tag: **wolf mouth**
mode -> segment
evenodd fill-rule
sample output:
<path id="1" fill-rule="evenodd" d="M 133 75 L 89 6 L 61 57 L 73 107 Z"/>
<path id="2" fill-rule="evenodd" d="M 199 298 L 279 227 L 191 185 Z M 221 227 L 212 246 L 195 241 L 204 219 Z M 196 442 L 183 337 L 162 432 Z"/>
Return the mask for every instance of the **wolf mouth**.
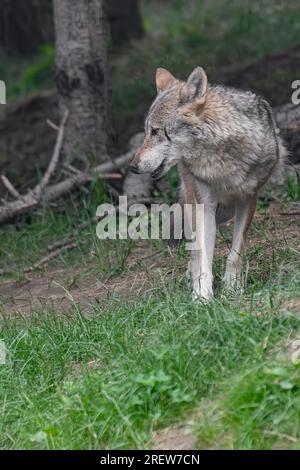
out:
<path id="1" fill-rule="evenodd" d="M 151 173 L 152 178 L 157 179 L 160 177 L 164 169 L 165 163 L 165 159 L 163 159 L 163 160 L 159 166 Z"/>

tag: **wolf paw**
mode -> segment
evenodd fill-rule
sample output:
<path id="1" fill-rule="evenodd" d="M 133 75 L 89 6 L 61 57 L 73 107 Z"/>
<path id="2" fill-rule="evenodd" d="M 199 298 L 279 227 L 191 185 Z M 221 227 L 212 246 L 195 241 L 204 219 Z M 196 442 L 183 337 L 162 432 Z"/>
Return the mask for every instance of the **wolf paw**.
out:
<path id="1" fill-rule="evenodd" d="M 207 304 L 213 297 L 213 293 L 212 293 L 209 295 L 205 294 L 201 295 L 198 294 L 193 292 L 192 295 L 192 301 L 196 303 L 202 303 Z"/>
<path id="2" fill-rule="evenodd" d="M 213 291 L 211 287 L 200 286 L 200 282 L 198 287 L 194 285 L 194 287 L 192 293 L 192 298 L 193 302 L 197 302 L 208 303 L 213 297 Z"/>

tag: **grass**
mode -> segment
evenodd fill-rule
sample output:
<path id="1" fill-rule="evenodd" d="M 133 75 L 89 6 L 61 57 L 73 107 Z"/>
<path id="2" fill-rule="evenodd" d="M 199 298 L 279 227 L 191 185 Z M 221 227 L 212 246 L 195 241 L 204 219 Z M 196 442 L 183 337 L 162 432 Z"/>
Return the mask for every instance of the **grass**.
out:
<path id="1" fill-rule="evenodd" d="M 297 173 L 294 178 L 290 177 L 287 182 L 286 190 L 286 194 L 285 196 L 291 200 L 298 201 L 300 200 L 300 177 L 299 173 Z"/>
<path id="2" fill-rule="evenodd" d="M 49 253 L 48 247 L 71 236 L 76 236 L 72 241 L 78 244 L 76 251 L 63 252 L 50 265 L 52 269 L 60 269 L 64 268 L 70 270 L 80 267 L 81 276 L 93 275 L 98 276 L 101 281 L 106 280 L 110 277 L 123 272 L 132 249 L 131 240 L 98 240 L 96 233 L 96 223 L 94 219 L 98 205 L 105 202 L 115 202 L 110 200 L 106 193 L 106 188 L 101 181 L 97 180 L 91 184 L 89 194 L 81 196 L 79 204 L 77 196 L 71 197 L 66 201 L 61 200 L 58 207 L 50 208 L 46 205 L 24 219 L 20 219 L 18 223 L 9 225 L 0 230 L 0 268 L 6 271 L 14 271 L 8 276 L 19 281 L 26 280 L 26 276 L 23 275 L 22 268 L 31 266 Z M 151 244 L 153 248 L 157 247 L 157 242 L 152 240 Z M 47 270 L 47 264 L 41 271 Z"/>
<path id="3" fill-rule="evenodd" d="M 199 448 L 236 448 L 241 449 L 300 448 L 299 401 L 300 368 L 285 353 L 287 341 L 299 337 L 300 319 L 290 305 L 292 299 L 299 299 L 300 272 L 296 262 L 297 248 L 293 243 L 283 243 L 274 230 L 277 221 L 266 218 L 264 222 L 255 222 L 250 237 L 256 241 L 248 250 L 247 261 L 250 266 L 247 287 L 242 295 L 223 292 L 220 282 L 225 257 L 219 253 L 215 260 L 216 298 L 210 305 L 193 304 L 190 299 L 189 288 L 183 274 L 188 258 L 183 246 L 169 255 L 166 247 L 159 246 L 168 258 L 168 270 L 145 268 L 148 278 L 142 294 L 137 296 L 100 298 L 85 312 L 74 301 L 70 311 L 59 313 L 51 308 L 33 311 L 31 317 L 7 315 L 4 298 L 0 335 L 7 348 L 7 364 L 0 366 L 0 449 L 104 449 L 151 448 L 152 431 L 193 418 Z M 127 263 L 128 254 L 136 247 L 128 243 L 97 242 L 92 225 L 79 235 L 80 248 L 72 254 L 62 256 L 51 265 L 69 270 L 80 265 L 82 273 L 88 269 L 90 278 L 112 276 L 131 273 Z M 64 234 L 82 220 L 74 206 L 67 219 L 63 214 L 38 216 L 19 233 L 13 226 L 3 231 L 1 246 L 19 266 L 36 260 L 47 243 Z M 88 254 L 90 249 L 99 253 L 97 274 Z M 93 197 L 86 200 L 86 216 L 90 216 L 95 207 Z M 265 238 L 272 232 L 272 242 Z M 13 242 L 13 247 L 9 253 L 9 243 Z M 67 278 L 64 284 L 68 290 Z"/>
<path id="4" fill-rule="evenodd" d="M 299 415 L 299 367 L 289 364 L 282 373 L 269 368 L 274 347 L 282 342 L 282 337 L 289 337 L 299 332 L 299 319 L 294 316 L 278 315 L 279 302 L 288 295 L 296 295 L 300 279 L 294 278 L 285 286 L 270 286 L 260 291 L 245 306 L 245 299 L 216 300 L 209 306 L 193 306 L 181 285 L 174 284 L 165 288 L 153 288 L 139 301 L 121 302 L 109 301 L 94 307 L 93 315 L 85 316 L 75 304 L 71 316 L 59 316 L 52 312 L 44 312 L 29 319 L 24 318 L 7 324 L 1 334 L 8 351 L 8 364 L 0 368 L 1 421 L 0 444 L 2 448 L 48 449 L 135 448 L 149 448 L 152 431 L 174 421 L 187 418 L 201 398 L 219 396 L 225 382 L 227 413 L 218 424 L 219 428 L 224 419 L 231 430 L 239 434 L 234 446 L 241 448 L 256 448 L 260 434 L 274 430 L 280 435 L 288 433 L 299 446 L 299 429 L 295 424 Z M 259 442 L 259 446 L 267 448 L 277 442 L 276 435 Z M 253 425 L 259 407 L 264 408 L 257 426 Z M 261 314 L 256 316 L 259 301 Z M 232 427 L 226 422 L 229 415 Z M 244 414 L 238 412 L 240 406 Z M 282 411 L 282 419 L 277 419 Z"/>
<path id="5" fill-rule="evenodd" d="M 254 364 L 241 373 L 235 374 L 224 382 L 222 389 L 222 397 L 210 402 L 203 402 L 203 411 L 197 427 L 200 448 L 218 447 L 245 449 L 299 449 L 299 434 L 300 402 L 299 398 L 300 376 L 299 363 L 295 364 L 290 360 L 277 360 L 272 355 L 264 361 Z"/>
<path id="6" fill-rule="evenodd" d="M 54 48 L 50 45 L 43 45 L 37 53 L 33 57 L 13 56 L 9 56 L 1 53 L 0 78 L 6 82 L 7 90 L 7 103 L 23 97 L 34 91 L 46 88 L 50 88 L 54 86 L 53 72 L 54 68 Z"/>
<path id="7" fill-rule="evenodd" d="M 34 310 L 32 316 L 10 315 L 5 308 L 10 299 L 0 298 L 0 339 L 5 341 L 8 362 L 0 367 L 0 449 L 100 449 L 151 448 L 152 431 L 193 418 L 199 448 L 271 449 L 300 447 L 299 410 L 300 368 L 288 353 L 287 343 L 299 337 L 300 318 L 291 302 L 299 301 L 300 273 L 298 264 L 299 250 L 294 222 L 286 217 L 281 228 L 278 220 L 266 217 L 253 225 L 246 263 L 247 285 L 243 293 L 225 293 L 221 284 L 224 256 L 220 252 L 215 260 L 216 297 L 209 305 L 193 304 L 190 299 L 189 287 L 183 275 L 187 261 L 187 253 L 183 246 L 172 252 L 158 241 L 150 248 L 161 249 L 161 258 L 168 260 L 166 269 L 140 263 L 133 269 L 127 262 L 138 245 L 128 242 L 98 242 L 93 221 L 76 234 L 77 250 L 63 254 L 50 264 L 49 270 L 65 270 L 64 287 L 72 293 L 72 285 L 81 279 L 105 281 L 110 277 L 116 284 L 134 271 L 139 282 L 145 273 L 147 281 L 140 295 L 100 297 L 87 312 L 73 300 L 71 310 L 59 313 L 53 308 Z M 121 127 L 137 116 L 154 94 L 153 70 L 162 64 L 183 78 L 198 62 L 212 70 L 252 61 L 298 42 L 300 11 L 296 1 L 225 2 L 221 0 L 184 2 L 177 0 L 175 9 L 166 4 L 143 1 L 143 21 L 148 34 L 141 42 L 132 45 L 124 55 L 112 59 L 114 116 Z M 32 265 L 46 253 L 48 245 L 65 237 L 84 222 L 92 221 L 98 204 L 107 201 L 106 188 L 97 180 L 91 187 L 90 195 L 63 201 L 55 208 L 44 208 L 0 232 L 0 268 L 14 268 L 13 279 L 26 288 L 27 277 L 22 274 L 22 267 Z M 1 79 L 7 80 L 9 100 L 16 99 L 37 88 L 52 86 L 53 48 L 47 47 L 31 60 L 4 58 L 0 66 Z M 279 196 L 282 203 L 299 200 L 299 180 L 290 180 Z M 174 172 L 168 175 L 173 194 L 164 196 L 166 201 L 173 200 L 177 186 L 177 176 Z M 219 232 L 219 241 L 228 242 L 226 232 Z M 259 212 L 264 213 L 267 204 L 261 202 Z M 36 275 L 47 276 L 47 267 Z"/>

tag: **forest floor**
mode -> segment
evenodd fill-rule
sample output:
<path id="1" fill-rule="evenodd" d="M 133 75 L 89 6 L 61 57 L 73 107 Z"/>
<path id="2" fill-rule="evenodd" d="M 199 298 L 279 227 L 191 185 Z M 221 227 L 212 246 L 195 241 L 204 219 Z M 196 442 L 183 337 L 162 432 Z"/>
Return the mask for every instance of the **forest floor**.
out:
<path id="1" fill-rule="evenodd" d="M 50 257 L 46 265 L 27 273 L 23 273 L 24 265 L 15 266 L 12 272 L 3 277 L 0 285 L 1 311 L 3 315 L 9 315 L 13 313 L 30 315 L 34 311 L 52 309 L 58 312 L 64 312 L 71 308 L 75 302 L 83 311 L 88 311 L 92 304 L 103 299 L 115 298 L 124 299 L 136 298 L 144 292 L 151 283 L 149 275 L 155 278 L 158 273 L 164 277 L 168 277 L 168 273 L 180 278 L 184 275 L 185 269 L 186 257 L 182 256 L 182 248 L 173 250 L 160 243 L 156 246 L 145 241 L 128 242 L 126 249 L 126 260 L 122 262 L 123 266 L 110 274 L 103 266 L 93 251 L 85 255 L 90 258 L 87 268 L 77 265 L 76 253 L 70 265 L 62 247 L 58 257 L 58 262 L 53 263 Z M 298 248 L 300 220 L 299 214 L 300 204 L 291 202 L 281 205 L 274 203 L 263 213 L 256 213 L 254 221 L 256 225 L 261 224 L 265 227 L 264 236 L 269 241 L 272 251 L 275 244 Z M 225 239 L 224 234 L 219 239 L 216 249 L 216 257 L 222 257 L 228 256 L 230 245 L 229 238 Z M 251 232 L 248 244 L 250 248 L 254 246 L 259 249 L 261 233 L 256 230 Z M 86 250 L 74 244 L 74 250 L 80 250 L 80 258 Z M 222 229 L 229 231 L 233 221 L 231 221 Z M 256 260 L 252 260 L 250 264 L 256 266 Z M 270 254 L 265 252 L 265 257 L 269 258 Z M 179 252 L 183 260 L 179 262 Z"/>
<path id="2" fill-rule="evenodd" d="M 260 200 L 249 237 L 245 266 L 246 282 L 243 292 L 224 292 L 221 280 L 232 231 L 232 222 L 219 229 L 214 266 L 215 297 L 209 304 L 193 303 L 185 274 L 188 258 L 184 244 L 172 249 L 160 241 L 98 241 L 94 220 L 98 203 L 108 202 L 106 187 L 97 180 L 91 184 L 89 194 L 74 195 L 7 225 L 0 233 L 0 267 L 8 273 L 0 278 L 0 353 L 5 344 L 6 360 L 0 367 L 0 449 L 112 449 L 143 448 L 206 449 L 213 448 L 255 449 L 300 448 L 300 309 L 299 182 L 290 182 L 270 199 Z M 265 95 L 274 106 L 289 101 L 292 81 L 299 68 L 300 11 L 298 1 L 268 0 L 257 2 L 189 1 L 176 1 L 176 12 L 169 1 L 159 8 L 148 1 L 142 2 L 146 37 L 112 60 L 114 118 L 120 135 L 119 145 L 122 152 L 129 136 L 142 128 L 142 118 L 154 94 L 154 69 L 163 65 L 180 77 L 186 77 L 195 65 L 203 65 L 213 81 L 250 88 Z M 32 91 L 52 87 L 53 47 L 48 46 L 28 66 L 28 61 L 5 59 L 0 64 L 0 77 L 8 83 L 9 100 L 22 98 Z M 24 268 L 29 268 L 51 254 L 53 245 L 66 239 L 75 244 L 71 250 L 63 250 L 38 269 L 24 273 Z"/>
<path id="3" fill-rule="evenodd" d="M 215 262 L 215 299 L 208 305 L 192 303 L 185 273 L 188 257 L 183 244 L 172 250 L 160 241 L 131 241 L 100 242 L 96 236 L 94 223 L 84 229 L 77 238 L 78 247 L 61 255 L 34 273 L 23 274 L 21 268 L 37 261 L 49 244 L 58 241 L 57 231 L 50 233 L 53 226 L 66 235 L 68 230 L 47 216 L 38 228 L 32 223 L 23 231 L 18 233 L 11 227 L 10 236 L 2 237 L 2 250 L 7 253 L 17 247 L 20 253 L 13 275 L 0 280 L 1 337 L 7 349 L 6 365 L 0 366 L 1 421 L 1 448 L 165 448 L 184 449 L 223 448 L 300 448 L 299 422 L 300 416 L 300 370 L 298 364 L 300 349 L 300 334 L 299 203 L 289 201 L 259 207 L 250 231 L 246 262 L 247 282 L 243 292 L 225 293 L 222 288 L 221 279 L 232 230 L 232 222 L 219 230 Z M 69 229 L 76 224 L 73 219 Z"/>

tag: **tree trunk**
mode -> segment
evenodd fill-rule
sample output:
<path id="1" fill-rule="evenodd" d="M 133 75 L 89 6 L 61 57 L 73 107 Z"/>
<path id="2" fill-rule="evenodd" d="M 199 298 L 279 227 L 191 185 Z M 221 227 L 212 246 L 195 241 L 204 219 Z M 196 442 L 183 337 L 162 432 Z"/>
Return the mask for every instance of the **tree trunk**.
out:
<path id="1" fill-rule="evenodd" d="M 53 8 L 52 1 L 44 0 L 0 0 L 0 47 L 8 54 L 33 54 L 41 44 L 49 43 L 53 43 L 54 38 L 53 29 Z"/>
<path id="2" fill-rule="evenodd" d="M 111 154 L 112 140 L 111 111 L 110 89 L 108 75 L 107 46 L 108 26 L 104 0 L 54 0 L 54 9 L 56 40 L 56 58 L 55 77 L 58 91 L 61 114 L 67 108 L 70 113 L 63 150 L 63 155 L 68 161 L 76 159 L 87 161 L 91 157 L 98 162 L 103 162 L 110 151 Z"/>
<path id="3" fill-rule="evenodd" d="M 139 7 L 139 0 L 109 0 L 108 5 L 108 12 L 110 23 L 110 28 L 112 39 L 112 44 L 114 48 L 122 46 L 132 39 L 137 39 L 143 36 L 144 31 L 143 29 L 142 20 Z"/>
<path id="4" fill-rule="evenodd" d="M 0 0 L 0 47 L 8 54 L 33 54 L 41 44 L 54 42 L 53 6 L 52 0 Z M 117 48 L 124 45 L 131 39 L 138 39 L 144 34 L 139 5 L 139 0 L 108 0 L 108 14 L 110 25 L 113 47 Z"/>

